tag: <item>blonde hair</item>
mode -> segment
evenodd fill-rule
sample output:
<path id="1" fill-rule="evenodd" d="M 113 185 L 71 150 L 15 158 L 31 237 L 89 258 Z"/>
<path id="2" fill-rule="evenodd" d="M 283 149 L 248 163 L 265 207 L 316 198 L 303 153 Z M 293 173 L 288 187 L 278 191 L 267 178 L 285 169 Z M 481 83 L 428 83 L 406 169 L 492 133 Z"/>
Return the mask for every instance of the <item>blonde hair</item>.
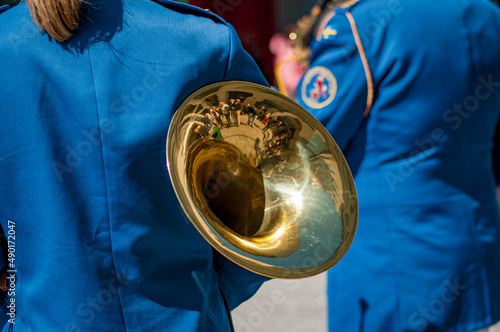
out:
<path id="1" fill-rule="evenodd" d="M 43 32 L 44 31 L 50 35 L 50 37 L 60 42 L 70 39 L 78 28 L 81 8 L 85 0 L 26 0 L 33 20 Z"/>

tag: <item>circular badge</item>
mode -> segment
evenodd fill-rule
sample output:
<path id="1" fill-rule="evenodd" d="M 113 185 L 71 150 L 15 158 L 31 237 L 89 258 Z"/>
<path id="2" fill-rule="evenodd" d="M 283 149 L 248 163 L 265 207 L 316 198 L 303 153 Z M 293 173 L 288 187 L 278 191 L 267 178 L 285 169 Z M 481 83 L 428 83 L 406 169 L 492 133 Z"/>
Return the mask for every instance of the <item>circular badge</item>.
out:
<path id="1" fill-rule="evenodd" d="M 302 97 L 306 105 L 312 108 L 319 109 L 329 105 L 335 98 L 337 91 L 337 82 L 332 72 L 326 68 L 321 66 L 311 68 L 305 75 L 302 85 Z"/>

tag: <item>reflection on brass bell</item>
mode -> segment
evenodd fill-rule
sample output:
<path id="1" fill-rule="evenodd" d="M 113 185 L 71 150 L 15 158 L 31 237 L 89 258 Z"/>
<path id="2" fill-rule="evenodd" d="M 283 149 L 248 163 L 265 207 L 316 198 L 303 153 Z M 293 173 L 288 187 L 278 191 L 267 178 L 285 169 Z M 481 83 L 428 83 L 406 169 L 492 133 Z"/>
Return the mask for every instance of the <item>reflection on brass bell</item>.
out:
<path id="1" fill-rule="evenodd" d="M 167 165 L 174 189 L 185 212 L 195 227 L 212 246 L 232 261 L 253 272 L 276 278 L 303 278 L 323 272 L 338 262 L 345 254 L 353 240 L 358 218 L 357 198 L 353 179 L 348 166 L 340 150 L 323 126 L 309 113 L 290 99 L 266 87 L 251 83 L 234 81 L 215 83 L 196 91 L 183 102 L 173 117 L 167 138 Z M 247 108 L 236 107 L 230 108 L 228 104 L 241 102 Z"/>

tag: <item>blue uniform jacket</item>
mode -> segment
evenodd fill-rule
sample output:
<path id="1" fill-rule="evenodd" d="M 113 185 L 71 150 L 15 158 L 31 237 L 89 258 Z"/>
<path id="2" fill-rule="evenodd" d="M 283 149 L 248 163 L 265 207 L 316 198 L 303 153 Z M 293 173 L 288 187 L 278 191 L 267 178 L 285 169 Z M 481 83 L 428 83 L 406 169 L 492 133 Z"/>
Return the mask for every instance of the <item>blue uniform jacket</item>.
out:
<path id="1" fill-rule="evenodd" d="M 185 217 L 171 186 L 165 163 L 165 144 L 169 122 L 174 111 L 188 95 L 204 85 L 222 80 L 243 80 L 267 84 L 254 62 L 242 48 L 233 28 L 211 13 L 186 5 L 165 1 L 163 6 L 148 0 L 106 0 L 93 3 L 74 38 L 61 44 L 42 34 L 32 22 L 25 2 L 0 14 L 0 222 L 5 233 L 9 235 L 12 270 L 17 270 L 17 282 L 9 287 L 13 294 L 4 298 L 3 321 L 15 303 L 15 331 L 229 331 L 231 327 L 229 311 L 254 293 L 265 279 L 240 268 L 214 252 Z M 4 252 L 1 259 L 4 263 L 8 255 Z"/>
<path id="2" fill-rule="evenodd" d="M 494 138 L 500 114 L 500 9 L 491 2 L 483 0 L 394 0 L 350 0 L 322 20 L 311 44 L 312 54 L 309 68 L 298 87 L 299 102 L 315 115 L 328 129 L 343 151 L 354 173 L 359 197 L 359 225 L 352 247 L 341 262 L 330 270 L 328 286 L 330 330 L 351 332 L 440 331 L 468 332 L 478 330 L 500 320 L 500 226 L 498 206 L 495 197 L 495 170 L 493 166 Z"/>

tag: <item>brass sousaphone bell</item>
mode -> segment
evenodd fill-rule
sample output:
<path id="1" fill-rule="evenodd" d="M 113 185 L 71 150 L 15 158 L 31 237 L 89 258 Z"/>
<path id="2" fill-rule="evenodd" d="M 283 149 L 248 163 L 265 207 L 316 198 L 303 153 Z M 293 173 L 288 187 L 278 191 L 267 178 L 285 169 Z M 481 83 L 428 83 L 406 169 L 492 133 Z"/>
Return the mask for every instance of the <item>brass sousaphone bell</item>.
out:
<path id="1" fill-rule="evenodd" d="M 195 227 L 212 246 L 233 262 L 253 272 L 273 278 L 300 278 L 312 276 L 325 271 L 334 265 L 344 256 L 353 240 L 358 218 L 358 204 L 353 178 L 343 155 L 331 136 L 315 118 L 295 102 L 269 88 L 248 82 L 233 81 L 212 84 L 197 90 L 184 101 L 176 112 L 170 125 L 167 142 L 167 165 L 174 189 L 185 212 Z M 229 109 L 226 105 L 231 99 L 238 100 L 245 106 L 242 111 Z"/>

